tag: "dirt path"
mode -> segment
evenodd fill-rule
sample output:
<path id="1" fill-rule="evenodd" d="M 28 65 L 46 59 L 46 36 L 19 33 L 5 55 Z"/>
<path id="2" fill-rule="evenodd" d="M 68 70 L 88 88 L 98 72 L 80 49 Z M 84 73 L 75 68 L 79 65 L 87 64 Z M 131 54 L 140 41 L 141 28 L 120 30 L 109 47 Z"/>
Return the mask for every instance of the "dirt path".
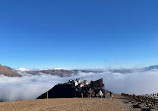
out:
<path id="1" fill-rule="evenodd" d="M 61 99 L 57 99 L 39 100 L 28 100 L 24 101 L 8 102 L 4 102 L 0 103 L 0 111 L 129 111 L 129 107 L 125 104 L 123 103 L 121 99 L 115 99 L 111 100 L 108 98 L 103 99 L 97 98 L 62 98 Z"/>

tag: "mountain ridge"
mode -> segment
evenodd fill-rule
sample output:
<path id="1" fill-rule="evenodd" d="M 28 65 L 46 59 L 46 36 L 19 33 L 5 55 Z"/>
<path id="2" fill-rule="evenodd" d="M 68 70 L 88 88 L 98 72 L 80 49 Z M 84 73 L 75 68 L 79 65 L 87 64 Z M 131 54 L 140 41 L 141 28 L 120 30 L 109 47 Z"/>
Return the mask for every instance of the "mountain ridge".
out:
<path id="1" fill-rule="evenodd" d="M 51 69 L 35 70 L 28 70 L 24 68 L 19 68 L 22 70 L 15 70 L 7 66 L 4 66 L 0 64 L 0 75 L 4 75 L 10 77 L 20 77 L 23 75 L 20 73 L 24 72 L 31 75 L 35 75 L 40 74 L 40 73 L 53 75 L 63 77 L 69 77 L 73 75 L 76 75 L 81 72 L 82 73 L 100 73 L 105 71 L 103 70 L 92 70 L 84 69 L 86 70 L 82 69 L 84 70 L 78 69 L 58 69 L 60 68 L 55 69 Z M 122 68 L 118 69 L 119 68 L 110 69 L 106 70 L 112 73 L 123 73 L 121 74 L 131 73 L 135 71 L 143 72 L 145 71 L 149 71 L 153 70 L 158 69 L 158 65 L 153 65 L 151 66 L 150 66 L 142 68 L 136 69 L 124 68 L 120 69 Z"/>
<path id="2" fill-rule="evenodd" d="M 10 77 L 20 77 L 22 76 L 11 68 L 7 66 L 4 66 L 0 64 L 0 75 L 4 75 Z"/>

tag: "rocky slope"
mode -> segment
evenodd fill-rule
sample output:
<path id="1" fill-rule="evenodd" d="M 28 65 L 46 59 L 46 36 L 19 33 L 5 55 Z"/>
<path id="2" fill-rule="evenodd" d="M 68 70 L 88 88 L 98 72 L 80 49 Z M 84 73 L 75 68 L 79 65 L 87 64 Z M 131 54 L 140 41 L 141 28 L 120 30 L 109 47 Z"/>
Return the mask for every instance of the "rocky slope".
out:
<path id="1" fill-rule="evenodd" d="M 0 63 L 0 75 L 4 75 L 10 77 L 20 77 L 22 76 L 11 68 L 6 66 L 2 66 Z"/>

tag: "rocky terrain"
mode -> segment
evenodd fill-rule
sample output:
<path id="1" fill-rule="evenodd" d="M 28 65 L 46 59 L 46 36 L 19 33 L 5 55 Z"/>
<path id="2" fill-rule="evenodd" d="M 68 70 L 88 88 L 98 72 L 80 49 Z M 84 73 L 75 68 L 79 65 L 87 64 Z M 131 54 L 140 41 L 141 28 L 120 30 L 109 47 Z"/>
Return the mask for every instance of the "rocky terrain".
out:
<path id="1" fill-rule="evenodd" d="M 149 101 L 149 97 L 147 101 L 147 99 L 145 100 L 143 100 L 139 97 L 141 96 L 132 95 L 126 94 L 128 95 L 124 94 L 126 95 L 122 94 L 125 96 L 120 96 L 122 97 L 118 99 L 122 99 L 122 100 L 128 107 L 129 105 L 131 110 L 132 109 L 131 111 L 158 111 L 158 107 L 157 100 L 155 102 L 153 101 Z"/>
<path id="2" fill-rule="evenodd" d="M 95 81 L 91 81 L 89 84 L 87 80 L 82 81 L 81 79 L 72 80 L 72 79 L 70 80 L 66 83 L 61 84 L 61 83 L 56 85 L 51 89 L 47 91 L 38 97 L 37 99 L 44 99 L 48 97 L 51 98 L 70 98 L 87 97 L 91 98 L 100 97 L 105 98 L 106 93 L 109 92 L 105 89 L 104 85 L 105 86 L 103 82 L 103 78 L 101 78 Z"/>
<path id="3" fill-rule="evenodd" d="M 22 76 L 11 68 L 6 66 L 2 66 L 0 63 L 0 75 L 4 75 L 10 77 L 20 77 Z"/>

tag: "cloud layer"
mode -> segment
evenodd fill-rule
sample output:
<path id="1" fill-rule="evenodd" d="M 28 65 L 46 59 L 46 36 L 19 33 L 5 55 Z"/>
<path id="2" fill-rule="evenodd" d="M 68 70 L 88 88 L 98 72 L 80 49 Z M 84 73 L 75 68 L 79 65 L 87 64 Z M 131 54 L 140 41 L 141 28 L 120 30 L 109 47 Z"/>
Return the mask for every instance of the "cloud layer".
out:
<path id="1" fill-rule="evenodd" d="M 37 98 L 40 95 L 50 89 L 55 85 L 59 83 L 63 83 L 68 81 L 69 79 L 73 79 L 80 78 L 83 80 L 88 80 L 89 82 L 92 80 L 96 80 L 102 78 L 104 79 L 105 88 L 112 91 L 116 93 L 120 93 L 125 92 L 123 93 L 138 94 L 147 94 L 154 93 L 158 92 L 158 86 L 157 88 L 158 80 L 157 82 L 158 76 L 158 70 L 153 70 L 151 71 L 143 72 L 137 71 L 130 73 L 123 74 L 121 73 L 112 73 L 108 71 L 106 71 L 102 73 L 79 73 L 78 75 L 70 77 L 61 77 L 43 74 L 34 75 L 30 75 L 25 73 L 24 72 L 22 77 L 12 77 L 0 76 L 0 101 L 7 101 L 24 100 L 28 100 Z"/>

